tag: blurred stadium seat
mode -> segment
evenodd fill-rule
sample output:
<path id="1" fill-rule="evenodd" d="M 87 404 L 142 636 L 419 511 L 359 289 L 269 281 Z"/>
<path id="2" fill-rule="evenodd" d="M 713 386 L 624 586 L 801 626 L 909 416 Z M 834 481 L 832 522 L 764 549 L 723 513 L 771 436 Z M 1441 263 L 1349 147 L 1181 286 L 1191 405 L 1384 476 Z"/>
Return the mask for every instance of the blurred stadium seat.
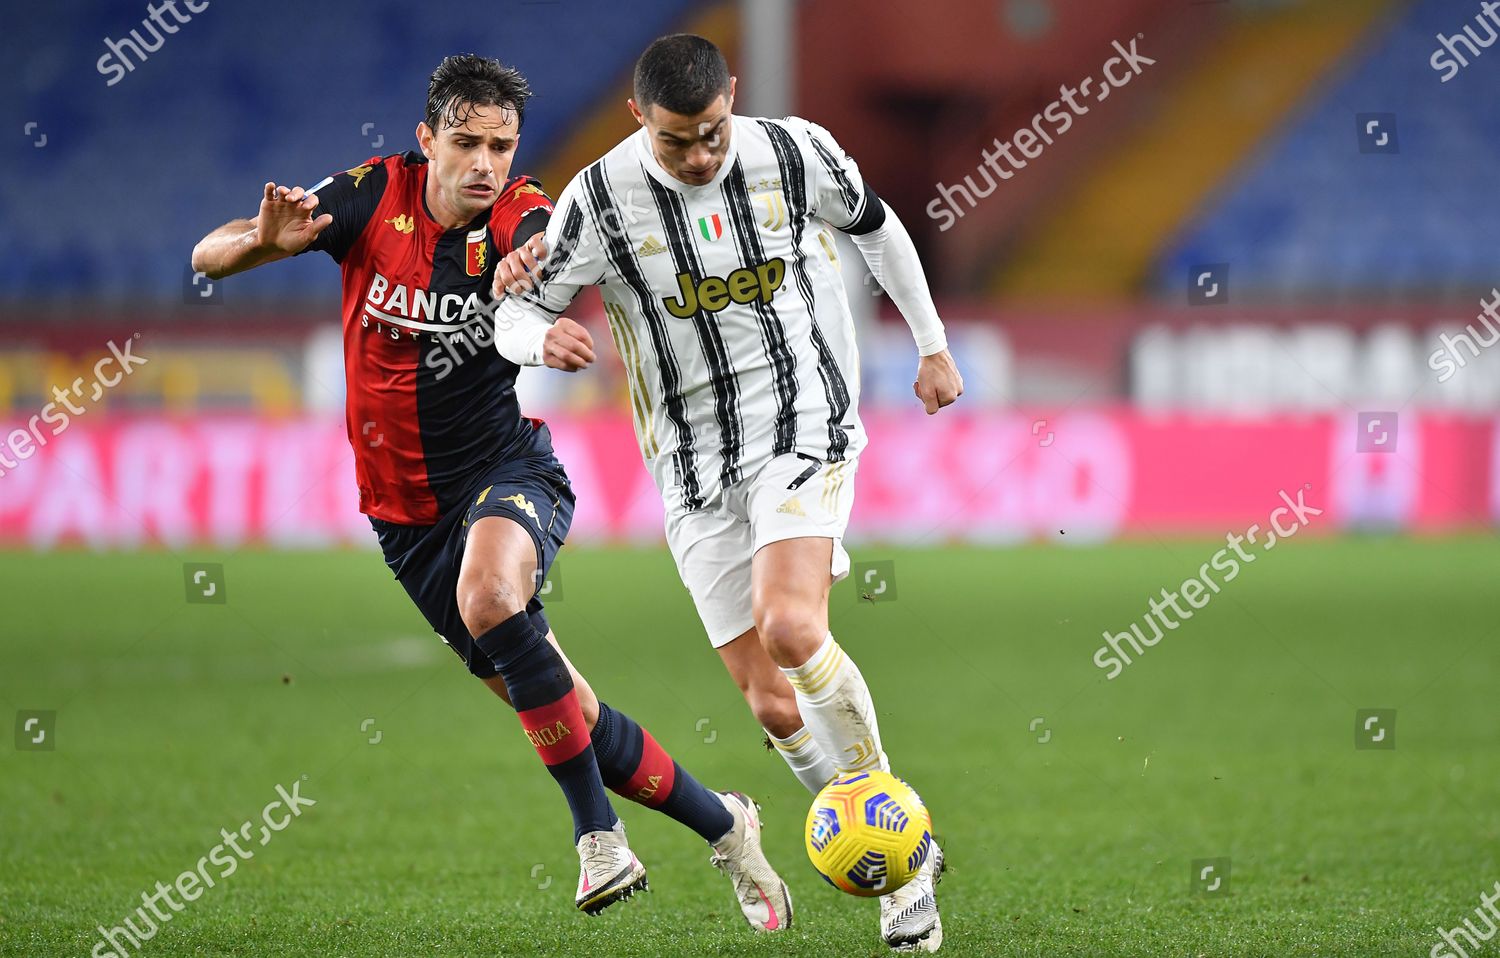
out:
<path id="1" fill-rule="evenodd" d="M 538 0 L 482 9 L 483 29 L 466 18 L 429 16 L 426 7 L 383 0 L 354 5 L 289 2 L 210 5 L 112 87 L 96 68 L 107 38 L 119 39 L 140 28 L 145 4 L 93 1 L 33 7 L 3 42 L 7 61 L 26 65 L 0 92 L 5 115 L 36 123 L 46 146 L 10 151 L 22 167 L 0 182 L 0 216 L 28 227 L 0 234 L 0 290 L 7 301 L 180 302 L 191 247 L 213 225 L 254 212 L 259 187 L 268 179 L 305 186 L 374 155 L 415 149 L 414 130 L 423 112 L 428 74 L 444 55 L 472 50 L 513 63 L 527 75 L 536 94 L 525 127 L 521 166 L 534 167 L 576 119 L 629 71 L 641 47 L 676 24 L 694 4 L 691 0 L 643 0 L 627 4 Z M 236 279 L 236 298 L 270 301 L 286 297 L 331 301 L 336 295 L 333 266 L 309 259 Z M 269 63 L 260 48 L 237 39 L 275 32 L 277 56 Z"/>
<path id="2" fill-rule="evenodd" d="M 1457 32 L 1478 7 L 1444 0 L 1420 0 L 1387 25 L 1273 140 L 1257 149 L 1220 198 L 1198 217 L 1161 260 L 1154 282 L 1164 292 L 1178 290 L 1193 263 L 1231 262 L 1237 295 L 1277 302 L 1309 297 L 1346 300 L 1451 296 L 1496 283 L 1495 251 L 1500 248 L 1500 189 L 1496 189 L 1493 158 L 1500 150 L 1500 118 L 1489 96 L 1475 96 L 1475 86 L 1440 82 L 1430 63 L 1437 34 Z M 1359 155 L 1356 114 L 1392 112 L 1396 116 L 1398 155 Z M 1469 68 L 1493 76 L 1496 64 L 1480 62 Z"/>

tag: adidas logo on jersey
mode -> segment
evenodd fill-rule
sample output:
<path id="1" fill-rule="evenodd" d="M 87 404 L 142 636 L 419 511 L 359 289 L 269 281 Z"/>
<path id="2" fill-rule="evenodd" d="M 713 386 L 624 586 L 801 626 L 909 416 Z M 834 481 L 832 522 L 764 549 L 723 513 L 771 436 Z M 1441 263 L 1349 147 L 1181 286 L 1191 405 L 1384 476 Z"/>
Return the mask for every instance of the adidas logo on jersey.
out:
<path id="1" fill-rule="evenodd" d="M 644 242 L 638 247 L 637 252 L 639 256 L 644 257 L 659 254 L 667 251 L 667 247 L 662 243 L 653 235 L 648 235 Z"/>
<path id="2" fill-rule="evenodd" d="M 777 513 L 791 515 L 801 517 L 806 517 L 806 513 L 797 497 L 794 497 L 780 504 L 776 510 Z"/>

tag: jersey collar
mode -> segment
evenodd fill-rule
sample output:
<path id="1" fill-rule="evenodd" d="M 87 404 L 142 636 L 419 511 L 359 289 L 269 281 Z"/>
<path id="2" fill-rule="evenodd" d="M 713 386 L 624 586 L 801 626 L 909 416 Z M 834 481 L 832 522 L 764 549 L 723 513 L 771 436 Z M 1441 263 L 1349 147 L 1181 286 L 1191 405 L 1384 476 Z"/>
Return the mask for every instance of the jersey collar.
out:
<path id="1" fill-rule="evenodd" d="M 731 114 L 731 143 L 719 170 L 710 182 L 700 185 L 693 185 L 682 182 L 663 169 L 652 152 L 648 133 L 643 125 L 633 137 L 638 158 L 647 173 L 664 186 L 691 196 L 699 195 L 703 191 L 717 188 L 724 180 L 736 162 L 739 142 L 739 117 Z"/>

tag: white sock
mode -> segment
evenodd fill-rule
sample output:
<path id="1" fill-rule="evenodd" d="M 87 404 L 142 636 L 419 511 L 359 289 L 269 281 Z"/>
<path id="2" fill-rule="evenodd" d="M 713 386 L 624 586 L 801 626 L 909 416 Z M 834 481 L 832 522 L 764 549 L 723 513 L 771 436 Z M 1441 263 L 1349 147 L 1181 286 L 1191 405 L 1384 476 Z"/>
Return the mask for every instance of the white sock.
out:
<path id="1" fill-rule="evenodd" d="M 840 776 L 873 769 L 890 770 L 881 745 L 876 715 L 868 688 L 858 668 L 837 643 L 830 633 L 814 655 L 799 667 L 782 669 L 795 691 L 799 710 L 814 741 L 833 764 Z"/>
<path id="2" fill-rule="evenodd" d="M 819 746 L 805 726 L 785 738 L 779 738 L 767 730 L 768 736 L 778 752 L 798 779 L 811 793 L 816 794 L 830 781 L 837 777 L 837 771 L 832 762 Z"/>

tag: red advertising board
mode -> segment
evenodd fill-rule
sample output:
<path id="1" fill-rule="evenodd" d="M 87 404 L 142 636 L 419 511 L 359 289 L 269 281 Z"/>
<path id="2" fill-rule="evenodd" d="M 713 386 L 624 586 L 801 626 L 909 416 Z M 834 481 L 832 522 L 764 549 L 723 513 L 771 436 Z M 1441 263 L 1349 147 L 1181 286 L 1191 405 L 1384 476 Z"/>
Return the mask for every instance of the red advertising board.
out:
<path id="1" fill-rule="evenodd" d="M 865 417 L 871 440 L 858 468 L 852 539 L 936 544 L 957 541 L 1000 544 L 1042 539 L 1081 544 L 1126 536 L 1219 536 L 1262 522 L 1284 491 L 1321 511 L 1312 531 L 1364 528 L 1438 532 L 1485 526 L 1500 522 L 1500 419 L 1400 413 L 1383 421 L 1362 447 L 1355 417 L 1311 416 L 1240 419 L 1145 415 L 1122 408 L 1066 411 L 946 411 L 936 416 L 872 412 Z M 13 547 L 266 544 L 288 548 L 372 542 L 367 522 L 356 512 L 351 455 L 340 418 L 205 416 L 189 418 L 103 416 L 78 420 L 21 459 L 10 444 L 0 445 L 0 544 Z M 557 450 L 574 483 L 579 502 L 573 541 L 660 541 L 661 502 L 639 459 L 628 415 L 548 416 Z M 1 438 L 26 423 L 9 422 Z"/>

